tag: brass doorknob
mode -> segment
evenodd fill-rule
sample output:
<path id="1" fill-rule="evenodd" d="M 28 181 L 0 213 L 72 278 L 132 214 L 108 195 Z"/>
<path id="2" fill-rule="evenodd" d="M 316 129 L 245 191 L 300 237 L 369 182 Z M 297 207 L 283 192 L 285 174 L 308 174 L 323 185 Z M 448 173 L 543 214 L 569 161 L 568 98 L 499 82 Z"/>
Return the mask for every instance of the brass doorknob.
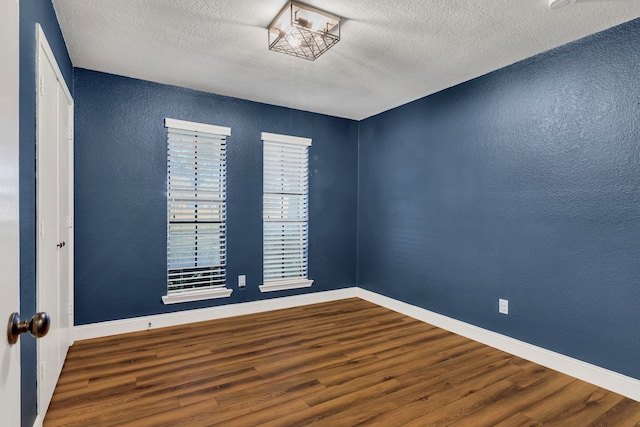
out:
<path id="1" fill-rule="evenodd" d="M 24 320 L 20 320 L 19 313 L 15 312 L 10 315 L 7 330 L 7 336 L 9 344 L 13 345 L 18 341 L 20 334 L 28 332 L 36 338 L 40 338 L 46 335 L 50 327 L 50 318 L 48 314 L 44 312 L 37 313 L 28 321 Z"/>

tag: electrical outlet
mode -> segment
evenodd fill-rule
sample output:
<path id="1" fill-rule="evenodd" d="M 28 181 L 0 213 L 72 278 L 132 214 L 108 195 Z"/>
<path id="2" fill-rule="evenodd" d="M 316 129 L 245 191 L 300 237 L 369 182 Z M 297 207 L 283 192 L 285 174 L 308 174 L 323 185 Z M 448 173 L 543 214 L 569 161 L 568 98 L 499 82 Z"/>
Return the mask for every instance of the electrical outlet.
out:
<path id="1" fill-rule="evenodd" d="M 246 285 L 246 275 L 239 275 L 238 278 L 238 287 L 240 288 L 244 288 Z"/>
<path id="2" fill-rule="evenodd" d="M 499 299 L 499 313 L 504 314 L 508 314 L 508 300 L 503 299 Z"/>

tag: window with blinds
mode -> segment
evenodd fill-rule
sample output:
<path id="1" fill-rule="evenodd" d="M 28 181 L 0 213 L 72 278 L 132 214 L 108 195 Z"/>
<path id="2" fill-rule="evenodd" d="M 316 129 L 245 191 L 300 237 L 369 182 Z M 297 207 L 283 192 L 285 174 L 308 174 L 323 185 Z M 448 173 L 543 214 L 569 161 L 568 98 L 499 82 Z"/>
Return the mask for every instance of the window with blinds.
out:
<path id="1" fill-rule="evenodd" d="M 226 137 L 230 135 L 230 128 L 170 119 L 164 119 L 167 130 L 167 211 L 168 215 L 167 236 L 167 295 L 162 297 L 165 304 L 231 296 L 232 290 L 226 288 Z"/>
<path id="2" fill-rule="evenodd" d="M 264 155 L 263 160 L 263 284 L 259 287 L 262 292 L 308 287 L 314 282 L 308 279 L 308 190 L 309 161 L 308 152 L 312 139 L 266 133 L 262 134 Z"/>

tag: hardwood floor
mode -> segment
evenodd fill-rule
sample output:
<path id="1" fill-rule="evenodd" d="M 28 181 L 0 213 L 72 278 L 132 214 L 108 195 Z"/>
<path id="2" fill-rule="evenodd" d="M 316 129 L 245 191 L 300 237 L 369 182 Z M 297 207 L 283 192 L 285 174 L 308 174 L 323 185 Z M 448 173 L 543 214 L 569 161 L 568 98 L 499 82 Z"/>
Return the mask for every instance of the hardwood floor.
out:
<path id="1" fill-rule="evenodd" d="M 301 426 L 311 424 L 319 426 L 424 426 L 439 425 L 462 426 L 640 426 L 640 403 L 356 298 L 315 305 L 78 342 L 70 350 L 44 423 L 45 427 L 68 426 Z"/>

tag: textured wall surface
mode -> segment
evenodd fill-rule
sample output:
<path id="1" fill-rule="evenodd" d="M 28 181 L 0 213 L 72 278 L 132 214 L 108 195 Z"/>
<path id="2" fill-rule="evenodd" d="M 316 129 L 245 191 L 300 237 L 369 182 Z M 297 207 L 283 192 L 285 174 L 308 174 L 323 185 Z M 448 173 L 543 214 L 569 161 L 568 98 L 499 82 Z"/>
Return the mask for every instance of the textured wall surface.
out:
<path id="1" fill-rule="evenodd" d="M 247 274 L 246 301 L 340 288 L 356 284 L 357 122 L 267 105 L 75 68 L 76 131 L 75 136 L 76 257 L 75 282 L 76 325 L 238 302 L 242 297 L 237 288 L 237 275 Z M 230 298 L 164 306 L 160 297 L 166 294 L 166 130 L 163 122 L 166 117 L 231 127 L 231 135 L 228 139 L 227 179 L 227 237 L 228 247 L 227 286 L 235 291 Z M 262 143 L 260 138 L 263 131 L 313 138 L 310 150 L 310 212 L 309 277 L 315 280 L 312 288 L 261 294 L 257 286 L 262 283 Z"/>
<path id="2" fill-rule="evenodd" d="M 360 122 L 358 266 L 359 286 L 640 379 L 640 332 L 640 77 L 640 20 L 636 20 Z M 510 300 L 510 315 L 498 315 L 498 297 Z"/>
<path id="3" fill-rule="evenodd" d="M 68 86 L 73 96 L 73 70 L 57 20 L 50 0 L 20 0 L 20 128 L 20 269 L 21 313 L 26 317 L 31 316 L 36 311 L 36 252 L 35 248 L 36 236 L 36 178 L 35 173 L 36 163 L 36 84 L 36 22 L 41 25 Z M 31 427 L 36 417 L 36 344 L 34 339 L 20 339 L 21 347 L 22 425 Z"/>

